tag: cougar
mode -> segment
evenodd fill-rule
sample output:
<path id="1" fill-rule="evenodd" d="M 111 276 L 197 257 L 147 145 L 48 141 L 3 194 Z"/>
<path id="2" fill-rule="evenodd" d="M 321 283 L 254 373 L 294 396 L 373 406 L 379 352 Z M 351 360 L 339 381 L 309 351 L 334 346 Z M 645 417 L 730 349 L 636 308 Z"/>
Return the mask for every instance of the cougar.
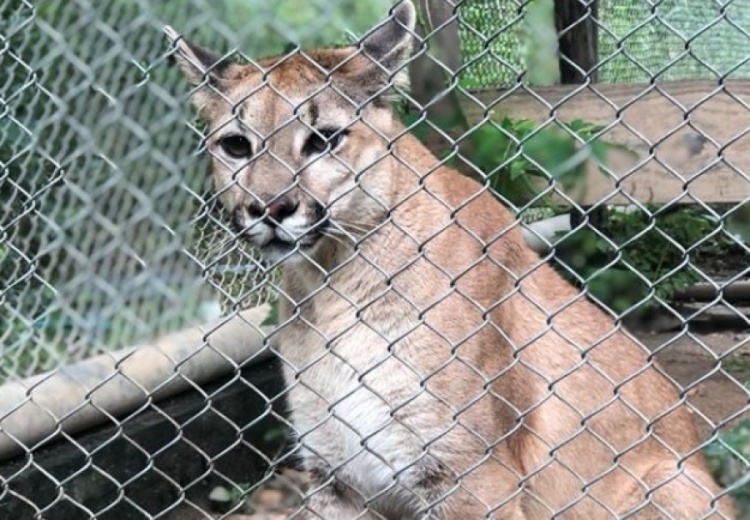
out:
<path id="1" fill-rule="evenodd" d="M 253 244 L 270 266 L 280 266 L 278 346 L 299 460 L 312 479 L 301 517 L 333 520 L 361 518 L 412 519 L 600 519 L 611 518 L 668 519 L 731 518 L 735 513 L 709 474 L 685 397 L 640 344 L 618 327 L 614 319 L 563 278 L 526 245 L 516 217 L 482 184 L 444 165 L 402 125 L 391 100 L 407 88 L 406 65 L 414 54 L 416 11 L 411 1 L 401 1 L 357 46 L 297 52 L 245 64 L 222 58 L 165 28 L 174 46 L 173 54 L 192 87 L 191 100 L 207 126 L 206 144 L 217 193 L 241 238 Z"/>

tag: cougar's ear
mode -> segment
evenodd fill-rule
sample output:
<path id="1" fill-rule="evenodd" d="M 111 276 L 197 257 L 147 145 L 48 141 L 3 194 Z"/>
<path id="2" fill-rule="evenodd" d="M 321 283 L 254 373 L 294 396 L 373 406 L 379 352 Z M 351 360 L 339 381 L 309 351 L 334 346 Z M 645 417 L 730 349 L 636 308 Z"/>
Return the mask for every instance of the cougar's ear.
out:
<path id="1" fill-rule="evenodd" d="M 228 60 L 224 60 L 210 51 L 190 42 L 179 34 L 171 26 L 165 26 L 164 31 L 171 44 L 177 50 L 172 55 L 190 83 L 195 86 L 207 83 L 212 86 L 218 87 L 220 82 L 226 75 L 232 65 Z"/>
<path id="2" fill-rule="evenodd" d="M 403 88 L 408 88 L 408 71 L 406 65 L 408 60 L 411 56 L 416 44 L 415 29 L 417 18 L 417 11 L 411 0 L 402 0 L 391 9 L 388 17 L 366 35 L 360 43 L 360 48 L 365 56 L 370 60 L 368 76 L 372 74 L 380 79 L 379 83 L 386 83 L 390 80 L 396 85 Z"/>

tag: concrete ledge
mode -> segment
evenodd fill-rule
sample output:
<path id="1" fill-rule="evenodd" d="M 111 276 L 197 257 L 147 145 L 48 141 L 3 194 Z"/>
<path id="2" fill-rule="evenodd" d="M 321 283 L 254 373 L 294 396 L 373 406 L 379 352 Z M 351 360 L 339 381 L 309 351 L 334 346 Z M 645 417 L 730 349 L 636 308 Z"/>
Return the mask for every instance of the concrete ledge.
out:
<path id="1" fill-rule="evenodd" d="M 2 518 L 14 519 L 75 520 L 81 519 L 124 520 L 167 519 L 182 500 L 197 500 L 208 495 L 208 490 L 215 485 L 258 482 L 284 447 L 283 420 L 279 414 L 284 407 L 280 397 L 284 389 L 277 360 L 271 359 L 250 366 L 232 375 L 159 402 L 143 405 L 137 411 L 109 420 L 108 424 L 75 437 L 60 432 L 48 441 L 25 454 L 0 465 L 0 508 Z"/>

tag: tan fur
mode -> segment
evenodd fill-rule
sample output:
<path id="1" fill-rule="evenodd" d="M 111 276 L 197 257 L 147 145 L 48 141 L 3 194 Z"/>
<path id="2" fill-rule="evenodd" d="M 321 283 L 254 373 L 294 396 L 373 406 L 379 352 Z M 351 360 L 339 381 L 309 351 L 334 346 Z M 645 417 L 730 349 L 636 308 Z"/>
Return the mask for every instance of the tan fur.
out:
<path id="1" fill-rule="evenodd" d="M 646 519 L 732 518 L 731 505 L 723 502 L 723 517 L 713 502 L 720 493 L 707 471 L 691 416 L 676 388 L 641 347 L 527 247 L 514 216 L 481 185 L 444 166 L 405 129 L 387 106 L 370 103 L 359 115 L 348 96 L 372 64 L 348 50 L 326 50 L 262 62 L 266 77 L 254 66 L 231 66 L 221 79 L 221 95 L 205 93 L 198 103 L 211 127 L 207 147 L 214 153 L 213 172 L 224 204 L 233 211 L 257 199 L 266 203 L 283 193 L 299 201 L 303 215 L 315 199 L 325 204 L 338 230 L 327 233 L 307 255 L 298 254 L 283 262 L 282 317 L 278 337 L 292 420 L 300 441 L 300 457 L 317 479 L 307 505 L 310 518 L 353 519 L 367 507 L 361 518 L 408 518 L 599 519 L 623 517 Z M 299 153 L 311 104 L 317 104 L 323 123 L 350 128 L 342 148 L 311 163 Z M 217 153 L 217 142 L 228 125 L 267 138 L 268 151 L 235 172 Z M 233 121 L 232 106 L 238 106 L 242 124 Z M 334 86 L 325 86 L 327 72 Z"/>

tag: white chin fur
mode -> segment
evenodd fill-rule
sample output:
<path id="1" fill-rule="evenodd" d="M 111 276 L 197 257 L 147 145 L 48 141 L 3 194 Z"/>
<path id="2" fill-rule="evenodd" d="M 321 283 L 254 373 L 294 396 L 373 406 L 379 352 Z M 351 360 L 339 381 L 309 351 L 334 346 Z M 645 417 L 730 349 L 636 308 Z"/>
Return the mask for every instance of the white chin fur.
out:
<path id="1" fill-rule="evenodd" d="M 266 261 L 273 265 L 294 265 L 310 261 L 311 258 L 318 246 L 317 243 L 311 247 L 305 248 L 298 247 L 290 250 L 282 250 L 276 247 L 270 248 L 264 248 L 261 250 L 262 258 Z"/>
<path id="2" fill-rule="evenodd" d="M 244 237 L 257 247 L 263 259 L 272 264 L 285 264 L 301 262 L 312 255 L 317 246 L 305 248 L 295 246 L 295 242 L 304 237 L 312 227 L 303 216 L 293 215 L 292 217 L 285 219 L 281 225 L 274 228 L 256 219 L 249 221 L 245 224 L 248 230 Z M 268 244 L 279 240 L 288 244 L 288 248 Z"/>

